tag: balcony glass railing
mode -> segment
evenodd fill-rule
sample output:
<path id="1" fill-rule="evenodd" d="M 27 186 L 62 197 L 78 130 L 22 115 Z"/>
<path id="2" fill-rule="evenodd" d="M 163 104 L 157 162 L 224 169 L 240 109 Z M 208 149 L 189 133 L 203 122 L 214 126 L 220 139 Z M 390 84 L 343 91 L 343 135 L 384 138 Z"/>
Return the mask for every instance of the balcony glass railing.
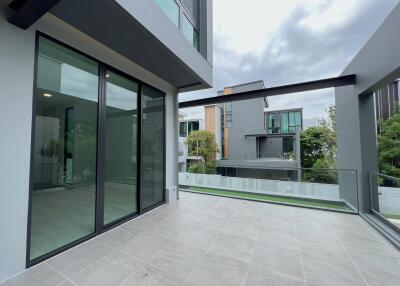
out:
<path id="1" fill-rule="evenodd" d="M 386 220 L 391 223 L 398 228 L 400 228 L 400 178 L 393 177 L 378 173 L 371 173 L 370 177 L 371 189 L 371 203 L 373 212 Z"/>
<path id="2" fill-rule="evenodd" d="M 228 156 L 225 160 L 292 160 L 296 160 L 296 154 L 293 152 L 245 152 L 247 153 L 239 154 L 233 154 Z"/>
<path id="3" fill-rule="evenodd" d="M 326 209 L 347 212 L 358 212 L 357 177 L 357 172 L 353 170 L 323 169 L 277 168 L 262 168 L 253 166 L 239 167 L 213 167 L 197 164 L 188 167 L 188 172 L 179 172 L 179 185 L 181 191 L 185 191 L 201 193 L 238 198 L 243 199 L 309 207 L 313 208 Z"/>

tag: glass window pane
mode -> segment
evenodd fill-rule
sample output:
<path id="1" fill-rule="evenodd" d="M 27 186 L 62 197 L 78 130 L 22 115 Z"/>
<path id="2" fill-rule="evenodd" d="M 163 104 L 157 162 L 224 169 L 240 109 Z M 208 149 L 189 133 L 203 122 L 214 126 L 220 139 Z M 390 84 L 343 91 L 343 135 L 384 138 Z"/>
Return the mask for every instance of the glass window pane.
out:
<path id="1" fill-rule="evenodd" d="M 37 70 L 37 84 L 35 92 L 36 101 L 32 178 L 33 189 L 32 198 L 31 225 L 31 244 L 30 259 L 35 259 L 52 251 L 93 233 L 95 229 L 96 155 L 97 129 L 98 81 L 98 65 L 89 59 L 45 38 L 40 37 Z"/>
<path id="2" fill-rule="evenodd" d="M 189 134 L 193 131 L 198 131 L 199 129 L 199 122 L 197 121 L 192 121 L 187 123 L 189 124 L 188 127 L 188 134 Z"/>
<path id="3" fill-rule="evenodd" d="M 180 137 L 187 137 L 187 122 L 180 122 Z"/>
<path id="4" fill-rule="evenodd" d="M 142 187 L 142 208 L 145 209 L 155 205 L 164 201 L 164 193 L 165 189 L 164 180 L 164 111 L 164 95 L 158 91 L 144 85 L 142 95 L 142 161 L 142 175 L 141 179 Z"/>
<path id="5" fill-rule="evenodd" d="M 281 113 L 281 133 L 288 133 L 289 131 L 289 116 L 288 112 L 283 112 L 285 113 Z"/>
<path id="6" fill-rule="evenodd" d="M 174 24 L 177 27 L 179 27 L 179 7 L 174 0 L 155 0 L 155 1 L 158 5 L 164 12 L 168 17 Z"/>
<path id="7" fill-rule="evenodd" d="M 296 112 L 295 115 L 295 124 L 297 128 L 297 129 L 301 129 L 302 125 L 301 114 L 301 112 Z"/>
<path id="8" fill-rule="evenodd" d="M 106 85 L 106 104 L 107 108 L 106 117 L 106 141 L 104 199 L 104 224 L 108 224 L 133 213 L 137 212 L 137 184 L 136 180 L 137 162 L 137 108 L 138 84 L 119 75 L 112 72 L 108 71 Z"/>
<path id="9" fill-rule="evenodd" d="M 182 2 L 187 10 L 195 21 L 196 21 L 196 24 L 198 24 L 199 14 L 199 1 L 197 0 L 183 0 Z"/>
<path id="10" fill-rule="evenodd" d="M 196 49 L 199 50 L 199 35 L 198 31 L 197 31 L 186 17 L 183 17 L 183 34 Z"/>

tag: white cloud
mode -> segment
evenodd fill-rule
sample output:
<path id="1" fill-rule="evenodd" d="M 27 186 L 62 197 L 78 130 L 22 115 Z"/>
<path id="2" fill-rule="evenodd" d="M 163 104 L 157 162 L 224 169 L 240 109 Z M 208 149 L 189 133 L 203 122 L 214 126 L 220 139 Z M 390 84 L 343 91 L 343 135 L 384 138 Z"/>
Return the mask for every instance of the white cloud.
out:
<path id="1" fill-rule="evenodd" d="M 218 89 L 228 86 L 263 79 L 267 87 L 336 76 L 340 73 L 400 0 L 247 0 L 214 0 L 214 88 L 207 90 L 182 94 L 181 101 L 215 96 Z M 323 90 L 302 94 L 279 96 L 270 100 L 276 108 L 288 105 L 295 107 L 303 107 L 307 117 L 320 116 L 334 100 L 334 94 L 332 90 Z M 198 115 L 201 109 L 197 108 L 195 111 Z"/>

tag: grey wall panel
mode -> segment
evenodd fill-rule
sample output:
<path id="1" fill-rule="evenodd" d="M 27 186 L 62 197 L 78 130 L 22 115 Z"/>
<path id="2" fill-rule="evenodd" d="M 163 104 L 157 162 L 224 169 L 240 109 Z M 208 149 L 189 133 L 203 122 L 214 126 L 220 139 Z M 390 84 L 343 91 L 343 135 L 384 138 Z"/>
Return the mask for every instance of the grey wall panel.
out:
<path id="1" fill-rule="evenodd" d="M 0 4 L 0 89 L 0 168 L 0 282 L 10 276 L 24 270 L 25 266 L 27 226 L 29 178 L 31 131 L 34 58 L 34 34 L 28 31 L 23 31 L 18 28 L 7 23 L 5 19 L 8 14 L 4 5 Z"/>
<path id="2" fill-rule="evenodd" d="M 340 87 L 335 89 L 335 93 L 337 116 L 337 135 L 338 157 L 338 168 L 343 169 L 354 169 L 358 171 L 359 195 L 361 199 L 361 207 L 362 211 L 369 211 L 370 207 L 370 190 L 368 174 L 377 170 L 377 157 L 376 134 L 374 115 L 374 103 L 371 93 L 376 89 L 390 83 L 398 77 L 400 70 L 400 38 L 398 35 L 400 24 L 400 4 L 398 4 L 384 22 L 361 50 L 345 69 L 342 74 L 348 74 L 353 73 L 357 75 L 357 81 L 355 87 Z M 340 180 L 341 188 L 346 188 L 347 181 L 343 178 Z"/>
<path id="3" fill-rule="evenodd" d="M 257 149 L 256 137 L 245 137 L 246 134 L 264 133 L 264 103 L 263 98 L 255 99 L 232 103 L 232 128 L 229 129 L 229 156 L 244 159 L 246 158 L 246 154 L 255 156 Z"/>

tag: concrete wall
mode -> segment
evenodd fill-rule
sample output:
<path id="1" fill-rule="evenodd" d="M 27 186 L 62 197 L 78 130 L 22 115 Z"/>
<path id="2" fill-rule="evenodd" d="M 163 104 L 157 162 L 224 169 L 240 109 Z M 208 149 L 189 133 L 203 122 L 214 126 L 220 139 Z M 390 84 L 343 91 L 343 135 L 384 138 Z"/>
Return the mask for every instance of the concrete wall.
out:
<path id="1" fill-rule="evenodd" d="M 166 188 L 176 186 L 178 181 L 177 168 L 178 108 L 176 88 L 115 52 L 49 14 L 43 17 L 37 24 L 25 31 L 7 23 L 5 19 L 11 11 L 1 3 L 0 8 L 0 38 L 2 39 L 0 47 L 0 84 L 1 88 L 0 121 L 0 227 L 1 231 L 0 240 L 0 281 L 25 270 L 27 226 L 30 154 L 34 63 L 35 30 L 39 30 L 68 44 L 114 67 L 166 92 L 166 171 Z"/>
<path id="2" fill-rule="evenodd" d="M 259 133 L 264 133 L 264 98 L 258 98 L 256 99 L 248 100 L 232 103 L 232 126 L 229 130 L 229 158 L 238 159 L 244 159 L 247 153 L 257 154 L 257 142 L 255 137 L 250 137 L 246 138 L 245 135 Z"/>
<path id="3" fill-rule="evenodd" d="M 395 80 L 400 75 L 400 38 L 397 33 L 400 26 L 400 4 L 398 4 L 376 32 L 341 74 L 357 74 L 357 82 L 355 86 L 336 88 L 335 92 L 337 119 L 338 169 L 355 169 L 358 173 L 360 203 L 362 211 L 369 212 L 371 204 L 370 199 L 370 188 L 369 173 L 377 171 L 377 159 L 376 134 L 373 95 L 373 91 Z M 347 183 L 345 178 L 341 178 L 340 183 L 345 187 Z"/>

